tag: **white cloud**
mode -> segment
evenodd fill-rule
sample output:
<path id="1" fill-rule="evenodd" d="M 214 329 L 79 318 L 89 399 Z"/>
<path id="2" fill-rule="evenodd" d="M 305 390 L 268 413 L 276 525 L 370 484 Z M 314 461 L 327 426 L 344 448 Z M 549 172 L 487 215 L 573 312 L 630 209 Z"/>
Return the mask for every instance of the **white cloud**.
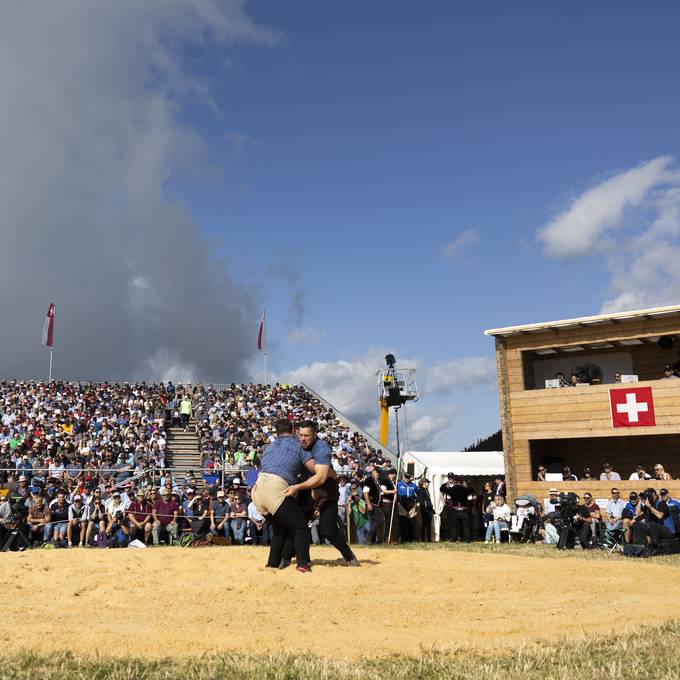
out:
<path id="1" fill-rule="evenodd" d="M 288 372 L 276 378 L 282 382 L 305 383 L 366 431 L 377 437 L 379 428 L 378 393 L 376 371 L 384 366 L 384 357 L 387 351 L 383 349 L 373 349 L 354 361 L 316 362 Z M 426 396 L 418 403 L 409 402 L 400 415 L 404 450 L 431 450 L 452 426 L 456 409 L 453 404 L 428 404 Z M 397 353 L 398 367 L 422 369 L 422 361 L 401 357 Z M 396 449 L 394 418 L 390 413 L 390 447 Z"/>
<path id="2" fill-rule="evenodd" d="M 452 241 L 445 245 L 442 249 L 442 254 L 447 257 L 452 258 L 458 257 L 465 250 L 479 241 L 480 236 L 478 231 L 470 228 L 464 231 Z"/>
<path id="3" fill-rule="evenodd" d="M 661 186 L 672 178 L 667 170 L 673 159 L 669 156 L 661 156 L 630 170 L 619 173 L 586 191 L 574 200 L 567 210 L 553 219 L 539 231 L 539 239 L 544 243 L 546 254 L 556 257 L 572 257 L 592 254 L 602 243 L 602 237 L 609 231 L 622 227 L 628 210 L 641 206 L 653 188 Z"/>
<path id="4" fill-rule="evenodd" d="M 253 351 L 252 320 L 258 314 L 248 286 L 232 280 L 175 190 L 188 173 L 200 174 L 212 164 L 205 144 L 186 107 L 209 106 L 228 96 L 220 68 L 239 43 L 270 45 L 280 36 L 255 24 L 246 14 L 243 0 L 118 0 L 114 2 L 67 1 L 0 3 L 0 89 L 4 96 L 0 112 L 0 290 L 0 317 L 13 319 L 3 330 L 2 375 L 36 376 L 45 354 L 39 342 L 29 343 L 49 301 L 56 304 L 57 377 L 66 378 L 126 379 L 166 375 L 170 369 L 208 379 L 225 376 L 239 380 Z M 200 60 L 206 53 L 212 61 L 208 70 Z"/>
<path id="5" fill-rule="evenodd" d="M 428 393 L 435 394 L 443 394 L 451 392 L 454 388 L 462 388 L 466 389 L 478 386 L 487 387 L 496 385 L 496 364 L 490 357 L 464 357 L 445 362 L 439 362 L 427 370 L 426 388 Z"/>
<path id="6" fill-rule="evenodd" d="M 287 336 L 288 343 L 292 345 L 311 344 L 316 344 L 326 336 L 326 329 L 304 328 L 296 328 Z"/>

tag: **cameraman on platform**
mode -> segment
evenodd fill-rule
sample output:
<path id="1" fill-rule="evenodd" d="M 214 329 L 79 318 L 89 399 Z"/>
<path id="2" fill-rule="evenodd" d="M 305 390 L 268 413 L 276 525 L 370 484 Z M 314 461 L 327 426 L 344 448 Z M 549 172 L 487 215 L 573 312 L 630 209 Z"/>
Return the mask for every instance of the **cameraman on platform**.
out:
<path id="1" fill-rule="evenodd" d="M 667 502 L 658 498 L 655 488 L 649 488 L 641 494 L 641 512 L 631 521 L 633 543 L 638 544 L 657 543 L 662 539 L 671 539 L 675 537 L 675 528 Z"/>
<path id="2" fill-rule="evenodd" d="M 578 538 L 581 545 L 584 550 L 590 548 L 592 536 L 592 525 L 594 520 L 588 508 L 585 504 L 578 503 L 574 508 L 573 529 Z"/>

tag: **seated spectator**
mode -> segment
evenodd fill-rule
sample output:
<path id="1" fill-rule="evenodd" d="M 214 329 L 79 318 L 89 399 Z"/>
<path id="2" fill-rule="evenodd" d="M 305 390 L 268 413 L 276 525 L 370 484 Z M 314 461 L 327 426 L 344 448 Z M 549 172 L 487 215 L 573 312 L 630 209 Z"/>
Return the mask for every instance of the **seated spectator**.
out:
<path id="1" fill-rule="evenodd" d="M 672 480 L 671 475 L 665 471 L 663 465 L 657 463 L 654 467 L 654 477 L 655 479 L 664 481 L 668 480 Z"/>
<path id="2" fill-rule="evenodd" d="M 566 379 L 564 372 L 560 371 L 559 371 L 554 374 L 554 379 L 558 380 L 558 385 L 560 388 L 564 387 L 568 387 L 571 385 L 570 384 Z"/>
<path id="3" fill-rule="evenodd" d="M 578 385 L 582 384 L 582 382 L 579 375 L 574 373 L 573 373 L 570 378 L 570 384 L 572 387 Z"/>
<path id="4" fill-rule="evenodd" d="M 148 545 L 151 537 L 153 525 L 153 519 L 152 512 L 153 508 L 151 500 L 147 498 L 144 489 L 141 488 L 137 490 L 135 499 L 130 504 L 127 509 L 129 526 L 129 532 L 130 540 L 141 540 Z"/>
<path id="5" fill-rule="evenodd" d="M 621 477 L 619 473 L 614 471 L 612 466 L 610 462 L 605 462 L 603 466 L 603 471 L 600 475 L 600 481 L 620 481 Z"/>
<path id="6" fill-rule="evenodd" d="M 208 534 L 210 526 L 210 503 L 209 499 L 202 495 L 198 495 L 193 501 L 191 522 L 191 534 L 196 539 L 204 539 Z"/>
<path id="7" fill-rule="evenodd" d="M 564 481 L 578 481 L 576 475 L 572 474 L 572 473 L 569 466 L 564 466 L 562 473 L 563 482 Z"/>
<path id="8" fill-rule="evenodd" d="M 617 370 L 615 373 L 614 380 L 615 378 L 615 383 L 621 383 L 621 372 Z"/>
<path id="9" fill-rule="evenodd" d="M 250 529 L 250 535 L 253 545 L 268 545 L 271 541 L 271 526 L 267 520 L 258 512 L 253 501 L 248 504 L 248 514 Z"/>
<path id="10" fill-rule="evenodd" d="M 86 508 L 79 493 L 73 496 L 73 501 L 68 510 L 68 527 L 67 532 L 68 546 L 72 548 L 73 542 L 73 537 L 75 531 L 77 533 L 79 547 L 84 547 L 88 522 L 86 518 Z"/>
<path id="11" fill-rule="evenodd" d="M 233 537 L 234 543 L 238 545 L 243 545 L 245 541 L 246 521 L 247 514 L 245 506 L 242 503 L 239 493 L 234 492 L 233 498 L 230 502 L 230 509 L 229 518 L 230 526 Z"/>
<path id="12" fill-rule="evenodd" d="M 162 533 L 166 533 L 170 542 L 178 540 L 178 532 L 179 504 L 172 498 L 171 490 L 165 487 L 161 490 L 161 498 L 156 500 L 153 505 L 152 514 L 154 522 L 152 528 L 153 545 L 159 545 Z"/>
<path id="13" fill-rule="evenodd" d="M 635 472 L 630 475 L 629 479 L 635 481 L 639 481 L 644 480 L 651 479 L 651 475 L 646 472 L 644 465 L 638 465 Z"/>
<path id="14" fill-rule="evenodd" d="M 547 472 L 547 468 L 543 465 L 539 465 L 537 473 L 537 481 L 546 481 L 545 476 Z"/>
<path id="15" fill-rule="evenodd" d="M 667 489 L 663 488 L 659 490 L 659 495 L 661 500 L 665 501 L 669 508 L 675 507 L 680 509 L 680 501 L 675 499 L 671 497 Z"/>
<path id="16" fill-rule="evenodd" d="M 493 519 L 489 522 L 486 533 L 485 539 L 485 543 L 490 543 L 492 534 L 495 534 L 497 544 L 501 542 L 501 531 L 509 529 L 509 524 L 511 517 L 510 507 L 506 504 L 504 496 L 496 495 L 492 504 L 488 506 L 487 511 L 493 515 Z"/>
<path id="17" fill-rule="evenodd" d="M 595 537 L 599 535 L 599 531 L 601 519 L 601 510 L 589 492 L 585 492 L 583 498 L 584 502 L 584 506 L 589 513 L 591 520 L 590 524 L 592 533 Z"/>
<path id="18" fill-rule="evenodd" d="M 614 531 L 623 528 L 623 511 L 626 505 L 624 501 L 620 497 L 620 492 L 616 487 L 611 490 L 612 497 L 608 502 L 606 510 L 607 514 L 606 529 L 608 531 Z"/>
<path id="19" fill-rule="evenodd" d="M 88 522 L 86 533 L 86 544 L 91 546 L 91 541 L 96 539 L 100 546 L 106 547 L 106 537 L 107 515 L 105 506 L 102 500 L 100 491 L 97 489 L 93 494 L 91 504 L 87 506 L 85 515 Z"/>
<path id="20" fill-rule="evenodd" d="M 556 511 L 556 507 L 559 503 L 559 491 L 555 488 L 550 488 L 549 491 L 549 499 L 545 501 L 544 514 L 547 515 L 552 513 Z"/>
<path id="21" fill-rule="evenodd" d="M 49 541 L 50 533 L 50 526 L 48 523 L 48 511 L 43 497 L 40 495 L 29 501 L 27 520 L 29 531 L 28 539 L 32 545 Z"/>
<path id="22" fill-rule="evenodd" d="M 638 494 L 634 491 L 629 493 L 629 499 L 624 508 L 622 514 L 622 525 L 625 532 L 625 541 L 630 544 L 632 536 L 631 533 L 632 526 L 636 519 L 641 515 L 642 507 Z"/>
<path id="23" fill-rule="evenodd" d="M 114 502 L 110 505 L 107 514 L 107 519 L 106 534 L 108 547 L 128 547 L 130 530 L 126 509 L 120 498 L 120 492 L 114 494 Z"/>
<path id="24" fill-rule="evenodd" d="M 671 380 L 678 379 L 678 377 L 675 373 L 674 369 L 672 365 L 669 364 L 664 367 L 664 374 L 661 379 L 667 380 Z"/>
<path id="25" fill-rule="evenodd" d="M 216 496 L 216 500 L 212 502 L 210 512 L 210 532 L 214 535 L 220 535 L 229 538 L 229 521 L 230 507 L 225 498 L 225 494 L 223 490 L 218 490 Z"/>
<path id="26" fill-rule="evenodd" d="M 583 481 L 593 480 L 592 479 L 591 470 L 589 467 L 585 467 L 581 479 Z"/>
<path id="27" fill-rule="evenodd" d="M 47 512 L 48 521 L 51 526 L 46 530 L 47 541 L 51 532 L 52 540 L 56 545 L 66 540 L 69 517 L 69 505 L 66 501 L 66 491 L 60 488 L 57 494 L 56 499 L 49 504 Z"/>

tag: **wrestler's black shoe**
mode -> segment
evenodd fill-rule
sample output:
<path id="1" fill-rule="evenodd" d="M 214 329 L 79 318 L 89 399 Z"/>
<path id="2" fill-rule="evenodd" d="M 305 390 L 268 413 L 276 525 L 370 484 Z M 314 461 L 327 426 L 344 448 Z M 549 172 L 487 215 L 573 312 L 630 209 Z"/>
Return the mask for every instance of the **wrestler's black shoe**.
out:
<path id="1" fill-rule="evenodd" d="M 278 569 L 282 570 L 287 568 L 291 565 L 291 561 L 289 560 L 282 559 L 278 567 Z"/>
<path id="2" fill-rule="evenodd" d="M 311 565 L 307 564 L 308 565 L 300 565 L 296 566 L 296 571 L 303 573 L 311 573 L 312 570 Z"/>

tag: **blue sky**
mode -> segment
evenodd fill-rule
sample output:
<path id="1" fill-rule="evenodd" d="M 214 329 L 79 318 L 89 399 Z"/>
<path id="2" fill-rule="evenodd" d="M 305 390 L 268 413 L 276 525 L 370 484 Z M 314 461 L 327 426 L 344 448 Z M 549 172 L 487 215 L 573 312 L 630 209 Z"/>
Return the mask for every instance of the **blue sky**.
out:
<path id="1" fill-rule="evenodd" d="M 224 117 L 205 120 L 205 128 L 227 168 L 221 182 L 191 189 L 189 200 L 198 221 L 209 232 L 225 238 L 227 258 L 250 279 L 256 273 L 269 314 L 270 364 L 278 374 L 312 362 L 356 361 L 371 348 L 387 348 L 414 360 L 423 369 L 459 358 L 493 355 L 492 341 L 481 334 L 488 327 L 597 313 L 609 293 L 610 275 L 600 254 L 564 260 L 546 257 L 536 233 L 587 188 L 647 160 L 677 151 L 680 92 L 674 85 L 680 53 L 677 31 L 680 7 L 668 2 L 642 8 L 638 3 L 480 3 L 431 2 L 417 7 L 407 2 L 341 3 L 251 3 L 247 7 L 255 22 L 282 32 L 283 42 L 268 48 L 234 49 L 232 65 L 222 74 L 219 101 Z M 499 427 L 494 385 L 471 388 L 466 382 L 448 394 L 422 398 L 423 410 L 455 404 L 450 427 L 432 444 L 454 449 Z M 292 321 L 285 287 L 267 271 L 281 256 L 298 275 L 305 298 L 304 318 Z M 297 326 L 324 334 L 315 342 L 292 345 L 285 338 Z M 466 232 L 471 236 L 448 258 L 442 250 Z"/>
<path id="2" fill-rule="evenodd" d="M 8 152 L 0 163 L 0 213 L 8 230 L 0 236 L 0 285 L 14 320 L 4 373 L 32 375 L 45 360 L 39 347 L 24 351 L 25 336 L 41 325 L 46 289 L 54 292 L 61 345 L 55 364 L 71 377 L 206 376 L 229 381 L 247 364 L 253 379 L 262 378 L 255 342 L 260 309 L 267 306 L 270 371 L 281 380 L 304 380 L 371 428 L 377 416 L 373 375 L 388 350 L 404 365 L 417 367 L 423 397 L 409 412 L 414 447 L 455 450 L 499 428 L 492 341 L 482 334 L 485 328 L 674 302 L 680 294 L 680 177 L 678 162 L 680 91 L 677 87 L 679 4 L 502 2 L 348 3 L 180 0 L 91 4 L 77 0 L 37 14 L 24 5 L 0 9 L 0 80 L 7 104 L 0 113 L 0 141 Z M 31 292 L 18 284 L 16 260 L 1 260 L 19 248 L 40 263 Z M 106 300 L 109 323 L 91 323 L 92 302 Z M 64 277 L 74 261 L 80 269 Z M 70 248 L 61 253 L 62 233 Z"/>

